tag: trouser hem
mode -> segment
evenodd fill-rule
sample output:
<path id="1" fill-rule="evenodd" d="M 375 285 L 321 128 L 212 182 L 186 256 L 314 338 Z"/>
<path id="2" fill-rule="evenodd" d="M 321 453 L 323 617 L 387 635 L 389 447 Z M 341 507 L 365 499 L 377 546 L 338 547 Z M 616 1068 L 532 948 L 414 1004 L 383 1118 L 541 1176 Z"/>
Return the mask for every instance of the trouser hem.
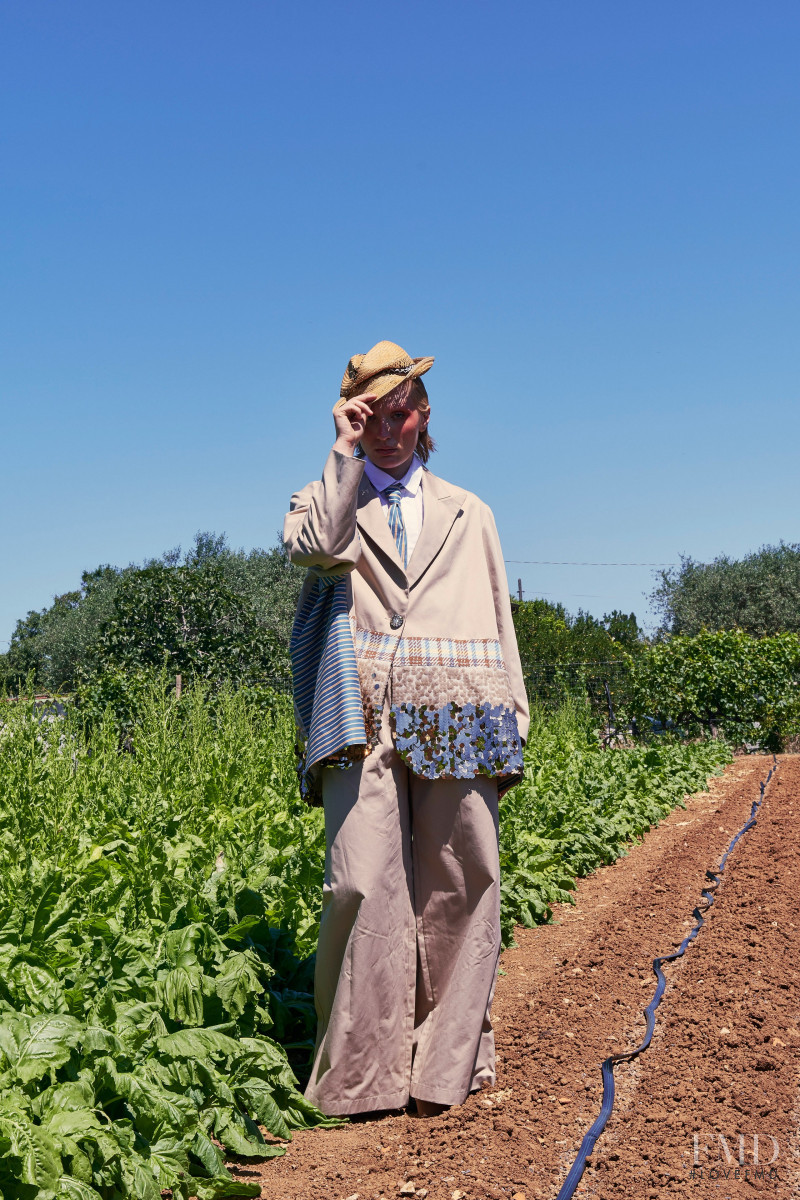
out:
<path id="1" fill-rule="evenodd" d="M 493 1086 L 496 1082 L 496 1075 L 482 1075 L 479 1080 L 473 1079 L 467 1091 L 457 1093 L 452 1090 L 427 1087 L 423 1085 L 412 1086 L 411 1094 L 414 1099 L 453 1106 L 464 1103 L 468 1096 L 482 1090 L 484 1086 Z"/>
<path id="2" fill-rule="evenodd" d="M 311 1097 L 307 1097 L 327 1116 L 344 1116 L 352 1114 L 378 1110 L 403 1108 L 409 1103 L 410 1097 L 408 1090 L 398 1092 L 357 1098 L 347 1101 L 332 1100 L 329 1102 Z"/>

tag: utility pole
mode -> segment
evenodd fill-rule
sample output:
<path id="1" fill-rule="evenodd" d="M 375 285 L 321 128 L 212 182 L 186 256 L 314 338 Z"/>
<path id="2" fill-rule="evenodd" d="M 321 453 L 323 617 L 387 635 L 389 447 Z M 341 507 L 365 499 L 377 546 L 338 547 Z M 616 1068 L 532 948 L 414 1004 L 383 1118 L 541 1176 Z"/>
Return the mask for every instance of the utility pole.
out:
<path id="1" fill-rule="evenodd" d="M 522 582 L 521 578 L 518 578 L 518 597 L 520 602 L 524 601 L 523 600 L 523 593 Z"/>

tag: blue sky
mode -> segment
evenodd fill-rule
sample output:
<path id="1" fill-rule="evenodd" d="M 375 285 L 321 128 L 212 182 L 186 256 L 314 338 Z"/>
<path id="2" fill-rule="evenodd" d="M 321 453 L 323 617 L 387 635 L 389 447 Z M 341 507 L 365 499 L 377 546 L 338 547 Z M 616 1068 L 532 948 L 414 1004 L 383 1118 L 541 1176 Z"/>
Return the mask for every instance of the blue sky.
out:
<path id="1" fill-rule="evenodd" d="M 437 473 L 478 492 L 494 508 L 507 559 L 606 562 L 674 562 L 682 552 L 703 560 L 798 537 L 798 328 L 800 212 L 800 9 L 795 0 L 646 3 L 615 0 L 301 3 L 121 0 L 6 0 L 0 13 L 2 303 L 0 393 L 4 445 L 0 649 L 20 616 L 76 585 L 83 568 L 136 561 L 191 540 L 198 529 L 225 532 L 233 546 L 273 545 L 291 492 L 318 475 L 333 436 L 330 412 L 347 358 L 385 337 L 437 361 L 428 376 Z M 650 569 L 510 565 L 510 585 L 600 614 L 616 606 L 645 616 Z"/>

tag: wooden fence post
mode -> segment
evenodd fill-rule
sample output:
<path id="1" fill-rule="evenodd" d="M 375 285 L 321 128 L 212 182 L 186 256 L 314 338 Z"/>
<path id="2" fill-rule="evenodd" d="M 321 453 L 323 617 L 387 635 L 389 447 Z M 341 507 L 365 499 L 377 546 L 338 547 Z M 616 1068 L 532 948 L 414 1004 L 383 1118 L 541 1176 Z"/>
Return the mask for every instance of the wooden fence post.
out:
<path id="1" fill-rule="evenodd" d="M 180 699 L 182 688 L 182 678 L 180 674 L 176 674 L 175 690 L 176 698 Z"/>

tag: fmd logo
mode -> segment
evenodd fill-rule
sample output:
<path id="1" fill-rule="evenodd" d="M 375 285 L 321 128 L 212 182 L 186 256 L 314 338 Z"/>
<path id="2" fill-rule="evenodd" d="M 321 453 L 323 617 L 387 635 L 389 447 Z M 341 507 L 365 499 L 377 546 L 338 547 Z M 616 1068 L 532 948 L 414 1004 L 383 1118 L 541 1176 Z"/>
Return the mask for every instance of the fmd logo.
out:
<path id="1" fill-rule="evenodd" d="M 693 1179 L 733 1180 L 779 1180 L 778 1170 L 775 1165 L 780 1157 L 780 1145 L 778 1139 L 769 1133 L 736 1133 L 730 1138 L 720 1133 L 713 1135 L 708 1144 L 697 1132 L 693 1136 L 693 1166 L 689 1176 Z"/>

